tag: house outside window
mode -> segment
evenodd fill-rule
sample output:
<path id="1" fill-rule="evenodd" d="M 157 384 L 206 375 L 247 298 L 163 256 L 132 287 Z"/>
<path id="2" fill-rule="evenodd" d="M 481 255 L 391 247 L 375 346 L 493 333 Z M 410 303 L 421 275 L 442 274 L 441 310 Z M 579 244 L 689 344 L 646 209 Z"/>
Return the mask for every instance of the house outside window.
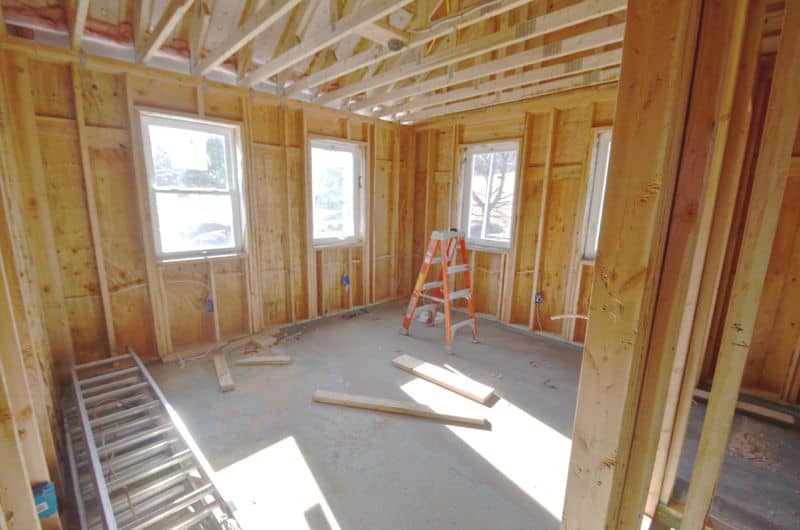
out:
<path id="1" fill-rule="evenodd" d="M 239 128 L 235 125 L 142 111 L 140 115 L 142 130 L 148 191 L 157 257 L 162 260 L 195 258 L 242 253 L 244 249 L 244 210 L 242 198 L 241 167 L 241 148 Z"/>
<path id="2" fill-rule="evenodd" d="M 500 142 L 488 144 L 474 145 L 467 148 L 463 162 L 462 170 L 463 174 L 462 225 L 469 243 L 475 246 L 486 246 L 506 249 L 510 247 L 514 218 L 514 205 L 517 181 L 519 142 Z"/>
<path id="3" fill-rule="evenodd" d="M 361 241 L 363 214 L 362 210 L 363 152 L 360 145 L 348 142 L 324 139 L 312 139 L 310 143 L 311 159 L 311 172 L 313 240 L 315 246 L 327 246 L 341 244 L 348 244 Z"/>

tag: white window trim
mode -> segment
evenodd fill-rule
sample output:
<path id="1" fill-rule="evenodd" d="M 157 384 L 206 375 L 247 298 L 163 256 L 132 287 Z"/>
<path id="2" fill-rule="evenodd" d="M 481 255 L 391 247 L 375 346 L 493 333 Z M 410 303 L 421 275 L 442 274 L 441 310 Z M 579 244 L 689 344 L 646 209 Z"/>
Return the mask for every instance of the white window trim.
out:
<path id="1" fill-rule="evenodd" d="M 459 214 L 460 224 L 465 235 L 467 246 L 471 249 L 482 249 L 506 252 L 510 250 L 514 242 L 516 227 L 516 216 L 518 205 L 519 184 L 520 180 L 521 144 L 520 140 L 506 140 L 502 141 L 466 145 L 461 158 L 460 178 L 461 182 L 461 200 L 459 206 Z M 514 194 L 510 215 L 511 219 L 511 225 L 509 233 L 509 240 L 506 242 L 478 239 L 468 237 L 469 231 L 469 209 L 471 185 L 471 178 L 468 162 L 472 154 L 486 153 L 494 151 L 507 151 L 514 149 L 517 153 L 517 165 L 515 169 Z"/>
<path id="2" fill-rule="evenodd" d="M 311 226 L 312 247 L 316 249 L 355 246 L 363 243 L 364 237 L 363 229 L 365 222 L 364 202 L 365 160 L 363 143 L 344 140 L 332 139 L 325 137 L 310 137 L 308 141 L 308 159 L 309 163 L 308 174 L 308 181 L 310 192 Z M 354 236 L 345 238 L 330 237 L 326 238 L 314 238 L 313 215 L 314 202 L 312 157 L 310 152 L 313 147 L 325 149 L 349 152 L 354 155 L 354 177 L 356 181 L 354 188 Z"/>
<path id="3" fill-rule="evenodd" d="M 239 125 L 228 122 L 200 119 L 181 115 L 148 110 L 139 110 L 139 123 L 142 136 L 148 199 L 156 258 L 161 262 L 180 261 L 218 257 L 226 257 L 242 255 L 246 253 L 246 222 L 244 206 L 243 174 L 241 146 L 241 131 Z M 153 124 L 195 131 L 202 130 L 225 136 L 228 171 L 231 176 L 231 190 L 225 192 L 209 190 L 156 190 L 151 145 L 148 126 Z M 158 209 L 156 203 L 156 193 L 183 193 L 225 195 L 231 197 L 232 203 L 234 246 L 225 248 L 192 251 L 164 252 L 161 246 Z"/>
<path id="4" fill-rule="evenodd" d="M 588 263 L 596 261 L 596 251 L 592 254 L 587 254 L 587 239 L 592 221 L 590 212 L 593 196 L 596 192 L 595 185 L 595 175 L 600 145 L 600 136 L 606 133 L 612 134 L 612 143 L 613 141 L 613 134 L 611 128 L 604 127 L 595 129 L 592 137 L 591 148 L 591 162 L 588 169 L 586 198 L 584 206 L 584 212 L 580 242 L 580 250 L 581 260 Z M 602 211 L 605 200 L 605 196 L 607 185 L 607 169 L 602 192 L 600 195 L 600 203 L 599 207 L 600 215 L 599 223 L 602 223 Z M 606 164 L 610 164 L 610 152 Z"/>

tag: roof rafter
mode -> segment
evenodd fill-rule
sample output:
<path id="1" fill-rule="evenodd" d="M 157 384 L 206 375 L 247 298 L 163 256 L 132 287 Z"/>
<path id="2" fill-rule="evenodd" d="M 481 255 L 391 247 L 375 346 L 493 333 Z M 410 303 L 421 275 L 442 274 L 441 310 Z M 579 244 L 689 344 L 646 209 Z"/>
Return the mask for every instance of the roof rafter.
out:
<path id="1" fill-rule="evenodd" d="M 148 63 L 168 38 L 171 33 L 180 22 L 185 14 L 193 4 L 194 0 L 171 0 L 169 4 L 163 13 L 152 35 L 146 40 L 143 39 L 137 47 L 137 53 L 142 63 Z"/>
<path id="2" fill-rule="evenodd" d="M 347 85 L 315 99 L 314 103 L 334 105 L 351 96 L 406 78 L 424 73 L 457 62 L 579 24 L 601 17 L 625 10 L 627 5 L 626 0 L 586 0 L 586 1 L 540 16 L 525 20 L 500 32 L 491 33 L 482 38 L 467 41 L 432 54 L 423 59 L 406 63 L 374 77 Z M 554 45 L 548 57 L 563 55 Z"/>
<path id="3" fill-rule="evenodd" d="M 89 0 L 77 0 L 69 2 L 69 7 L 68 22 L 70 29 L 70 42 L 72 50 L 79 50 L 81 41 L 85 28 L 88 14 Z"/>
<path id="4" fill-rule="evenodd" d="M 310 75 L 297 81 L 285 89 L 288 95 L 293 95 L 301 91 L 330 82 L 338 78 L 387 59 L 424 45 L 436 39 L 446 36 L 454 31 L 488 19 L 501 13 L 524 5 L 533 0 L 495 0 L 477 9 L 474 5 L 445 22 L 440 22 L 429 31 L 426 35 L 416 36 L 412 33 L 412 37 L 405 48 L 397 51 L 392 51 L 382 46 L 376 46 L 368 50 L 352 56 L 345 60 L 339 61 L 330 67 Z"/>
<path id="5" fill-rule="evenodd" d="M 448 105 L 442 105 L 408 115 L 402 118 L 403 123 L 413 122 L 417 123 L 444 115 L 478 109 L 563 91 L 611 83 L 618 81 L 620 68 L 614 68 L 608 70 L 596 71 L 517 89 L 505 92 L 497 92 L 489 95 L 463 101 Z"/>
<path id="6" fill-rule="evenodd" d="M 218 49 L 208 55 L 199 63 L 196 74 L 205 75 L 213 69 L 221 64 L 229 57 L 234 54 L 298 5 L 301 0 L 277 0 L 261 9 L 242 26 L 234 29 L 231 34 Z"/>
<path id="7" fill-rule="evenodd" d="M 592 31 L 542 46 L 523 51 L 497 59 L 428 79 L 418 83 L 395 89 L 385 94 L 373 94 L 351 106 L 349 110 L 356 111 L 370 108 L 379 104 L 388 104 L 403 98 L 419 95 L 448 86 L 452 86 L 509 70 L 542 62 L 557 57 L 547 53 L 556 48 L 560 49 L 559 57 L 587 51 L 604 46 L 621 43 L 624 37 L 624 23 Z M 554 70 L 560 67 L 564 68 L 563 64 L 553 66 Z M 585 58 L 588 63 L 593 58 Z"/>
<path id="8" fill-rule="evenodd" d="M 471 86 L 440 93 L 432 93 L 413 99 L 409 102 L 385 109 L 377 114 L 380 116 L 403 115 L 419 109 L 445 104 L 452 101 L 457 101 L 534 83 L 540 83 L 573 74 L 577 74 L 608 67 L 620 65 L 622 52 L 618 49 L 583 58 L 576 59 L 572 61 L 523 72 L 512 76 L 504 77 Z"/>
<path id="9" fill-rule="evenodd" d="M 190 67 L 192 69 L 199 63 L 205 44 L 211 19 L 211 11 L 206 0 L 198 0 L 195 7 L 189 29 L 188 42 L 189 47 Z"/>
<path id="10" fill-rule="evenodd" d="M 283 54 L 259 67 L 244 78 L 241 83 L 250 87 L 278 73 L 283 71 L 306 58 L 335 43 L 339 40 L 363 27 L 414 1 L 412 0 L 379 0 L 358 11 L 344 17 L 336 22 L 329 30 L 312 36 L 307 40 L 295 46 Z"/>

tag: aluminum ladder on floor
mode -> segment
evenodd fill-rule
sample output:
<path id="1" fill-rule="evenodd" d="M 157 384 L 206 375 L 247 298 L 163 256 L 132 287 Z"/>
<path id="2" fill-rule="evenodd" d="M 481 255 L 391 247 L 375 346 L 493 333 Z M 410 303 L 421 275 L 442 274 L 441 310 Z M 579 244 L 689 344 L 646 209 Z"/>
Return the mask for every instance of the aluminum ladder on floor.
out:
<path id="1" fill-rule="evenodd" d="M 238 529 L 233 513 L 213 482 L 212 471 L 147 369 L 138 356 L 130 348 L 127 354 L 78 365 L 72 371 L 72 385 L 74 393 L 64 407 L 65 439 L 81 530 L 136 530 L 148 528 L 169 529 Z"/>
<path id="2" fill-rule="evenodd" d="M 472 294 L 472 281 L 464 233 L 454 229 L 447 231 L 433 231 L 416 283 L 405 313 L 401 333 L 407 336 L 417 311 L 431 309 L 431 315 L 428 320 L 429 325 L 435 324 L 436 312 L 442 305 L 445 322 L 446 351 L 452 354 L 455 334 L 460 327 L 471 326 L 473 342 L 478 343 L 478 335 L 474 301 Z M 458 299 L 467 299 L 469 318 L 453 325 L 451 317 L 452 304 Z M 463 273 L 463 288 L 452 292 L 450 288 L 450 274 Z M 431 265 L 441 265 L 439 280 L 426 282 Z M 420 299 L 431 302 L 418 307 Z M 455 264 L 457 256 L 461 258 L 461 264 Z M 438 294 L 431 294 L 427 291 L 433 291 Z M 438 249 L 441 255 L 436 256 Z"/>

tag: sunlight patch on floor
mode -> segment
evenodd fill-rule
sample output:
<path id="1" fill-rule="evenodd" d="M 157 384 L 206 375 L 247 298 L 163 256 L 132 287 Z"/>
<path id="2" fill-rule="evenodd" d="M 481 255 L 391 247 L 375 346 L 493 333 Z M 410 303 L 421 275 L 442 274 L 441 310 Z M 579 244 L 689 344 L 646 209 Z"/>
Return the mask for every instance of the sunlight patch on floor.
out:
<path id="1" fill-rule="evenodd" d="M 294 437 L 289 436 L 216 472 L 219 486 L 225 498 L 233 503 L 237 519 L 244 530 L 270 528 L 277 528 L 289 530 L 341 530 Z"/>
<path id="2" fill-rule="evenodd" d="M 481 405 L 421 379 L 415 379 L 401 386 L 402 390 L 416 401 L 441 413 L 483 415 L 492 423 L 492 431 L 486 431 L 463 427 L 446 426 L 496 469 L 560 521 L 564 502 L 569 464 L 571 440 L 505 399 L 501 399 L 490 408 Z"/>

